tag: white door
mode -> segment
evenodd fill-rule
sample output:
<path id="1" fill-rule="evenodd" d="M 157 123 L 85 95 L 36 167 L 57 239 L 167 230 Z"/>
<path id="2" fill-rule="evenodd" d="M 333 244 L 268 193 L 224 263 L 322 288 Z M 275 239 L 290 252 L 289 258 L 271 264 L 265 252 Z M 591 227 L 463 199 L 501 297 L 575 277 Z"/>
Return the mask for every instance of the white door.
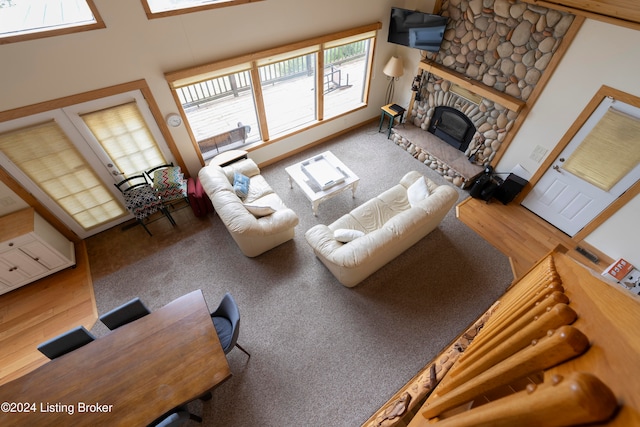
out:
<path id="1" fill-rule="evenodd" d="M 567 234 L 573 236 L 605 209 L 640 178 L 640 108 L 606 97 L 595 110 L 523 201 L 522 205 Z"/>
<path id="2" fill-rule="evenodd" d="M 0 123 L 0 165 L 66 225 L 81 238 L 85 238 L 129 220 L 133 216 L 125 209 L 123 197 L 114 184 L 123 179 L 124 175 L 133 175 L 157 165 L 174 161 L 158 127 L 140 91 L 134 91 Z"/>

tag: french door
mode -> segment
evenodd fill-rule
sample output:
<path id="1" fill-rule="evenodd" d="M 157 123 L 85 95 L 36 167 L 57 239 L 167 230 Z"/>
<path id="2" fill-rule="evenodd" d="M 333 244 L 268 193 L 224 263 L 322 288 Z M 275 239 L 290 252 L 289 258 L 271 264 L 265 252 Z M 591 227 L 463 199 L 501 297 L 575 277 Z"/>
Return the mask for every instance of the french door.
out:
<path id="1" fill-rule="evenodd" d="M 82 239 L 114 226 L 133 217 L 125 208 L 123 197 L 113 184 L 127 177 L 161 164 L 174 161 L 169 150 L 141 92 L 133 91 L 0 123 L 0 164 L 45 206 Z"/>

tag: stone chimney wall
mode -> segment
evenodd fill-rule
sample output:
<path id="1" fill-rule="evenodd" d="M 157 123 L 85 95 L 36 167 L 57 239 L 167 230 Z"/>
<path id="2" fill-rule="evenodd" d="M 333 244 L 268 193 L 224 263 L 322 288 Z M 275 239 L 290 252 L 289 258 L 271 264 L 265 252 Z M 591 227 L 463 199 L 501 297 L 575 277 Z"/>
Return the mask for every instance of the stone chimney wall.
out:
<path id="1" fill-rule="evenodd" d="M 528 99 L 574 19 L 573 15 L 563 12 L 513 0 L 443 0 L 442 15 L 450 18 L 440 51 L 432 59 L 446 67 L 461 73 L 488 86 L 524 101 Z"/>
<path id="2" fill-rule="evenodd" d="M 441 15 L 450 17 L 440 51 L 436 53 L 425 52 L 425 61 L 438 63 L 496 90 L 525 101 L 529 98 L 574 19 L 575 15 L 514 0 L 443 0 Z M 519 114 L 485 98 L 477 105 L 449 91 L 452 83 L 441 77 L 424 72 L 418 88 L 419 100 L 414 103 L 409 115 L 409 121 L 427 131 L 435 107 L 442 105 L 453 107 L 465 113 L 475 124 L 477 131 L 465 155 L 476 154 L 475 163 L 486 166 L 495 156 Z M 443 165 L 438 165 L 436 169 L 441 170 Z"/>

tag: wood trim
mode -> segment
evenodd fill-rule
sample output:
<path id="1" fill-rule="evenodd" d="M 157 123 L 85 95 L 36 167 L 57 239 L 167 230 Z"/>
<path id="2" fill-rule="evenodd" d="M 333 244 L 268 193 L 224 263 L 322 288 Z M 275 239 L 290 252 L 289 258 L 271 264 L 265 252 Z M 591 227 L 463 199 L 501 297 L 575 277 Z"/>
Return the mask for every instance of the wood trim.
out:
<path id="1" fill-rule="evenodd" d="M 571 140 L 584 124 L 603 99 L 610 96 L 621 101 L 635 106 L 640 107 L 640 98 L 605 85 L 602 85 L 563 136 L 555 147 L 549 154 L 538 169 L 531 178 L 528 185 L 523 190 L 521 194 L 520 199 L 524 198 L 532 189 L 551 166 L 560 153 L 564 150 Z"/>
<path id="2" fill-rule="evenodd" d="M 640 108 L 640 97 L 603 85 L 595 94 L 563 136 L 557 145 L 549 154 L 513 203 L 519 205 L 520 203 L 539 181 L 552 165 L 556 159 L 582 127 L 604 98 L 610 97 Z M 571 238 L 558 230 L 558 235 L 566 237 L 561 242 L 572 250 L 577 246 L 588 246 L 584 239 L 640 193 L 640 182 L 636 182 L 624 193 L 581 230 Z M 601 260 L 610 264 L 613 260 L 608 256 L 590 247 L 589 250 L 596 253 Z M 584 258 L 575 255 L 571 252 L 572 256 L 584 263 Z M 551 224 L 547 224 L 554 228 Z"/>
<path id="3" fill-rule="evenodd" d="M 367 72 L 363 86 L 364 84 L 363 103 L 368 106 L 370 96 L 372 75 L 373 73 L 373 66 L 375 59 L 375 46 L 376 48 L 378 38 L 376 36 L 370 44 L 369 49 L 369 61 L 367 65 Z"/>
<path id="4" fill-rule="evenodd" d="M 117 94 L 135 90 L 141 90 L 147 87 L 146 81 L 142 79 L 121 84 L 77 94 L 67 96 L 30 105 L 0 112 L 0 122 L 11 120 L 65 107 Z"/>
<path id="5" fill-rule="evenodd" d="M 382 24 L 378 22 L 322 36 L 316 37 L 301 41 L 257 52 L 247 54 L 227 59 L 171 72 L 165 73 L 165 78 L 171 87 L 174 88 L 174 83 L 179 80 L 192 77 L 201 74 L 211 73 L 218 70 L 243 64 L 301 49 L 309 46 L 318 45 L 372 31 L 378 30 L 382 28 Z"/>
<path id="6" fill-rule="evenodd" d="M 640 181 L 636 181 L 636 183 L 630 187 L 627 191 L 620 196 L 613 202 L 595 218 L 590 222 L 581 230 L 573 236 L 573 240 L 580 242 L 607 220 L 613 216 L 616 212 L 639 194 L 640 194 Z"/>
<path id="7" fill-rule="evenodd" d="M 184 162 L 159 108 L 146 81 L 143 79 L 134 81 L 60 98 L 10 110 L 0 112 L 0 122 L 12 120 L 44 112 L 58 109 L 130 91 L 139 90 L 143 95 L 149 106 L 151 112 L 172 154 L 175 158 L 178 165 L 187 173 Z"/>
<path id="8" fill-rule="evenodd" d="M 190 177 L 190 176 L 183 159 L 178 149 L 171 133 L 157 103 L 156 102 L 150 89 L 146 83 L 140 89 L 160 130 L 170 151 L 175 159 L 177 165 L 180 167 L 186 179 Z"/>
<path id="9" fill-rule="evenodd" d="M 54 215 L 50 213 L 47 208 L 18 182 L 12 176 L 8 174 L 4 168 L 0 168 L 0 181 L 15 193 L 30 206 L 34 208 L 36 212 L 67 238 L 77 244 L 82 239 L 72 231 Z"/>
<path id="10" fill-rule="evenodd" d="M 328 141 L 352 131 L 356 129 L 379 120 L 378 116 L 349 127 L 328 136 L 315 141 L 302 147 L 289 151 L 285 154 L 281 155 L 259 164 L 258 166 L 262 168 L 292 156 L 316 146 L 320 145 Z M 330 121 L 341 117 L 343 116 L 336 116 L 326 121 Z M 261 148 L 265 146 L 264 144 L 255 148 Z M 275 142 L 274 140 L 269 142 Z M 304 129 L 308 130 L 309 128 Z"/>
<path id="11" fill-rule="evenodd" d="M 503 106 L 513 111 L 518 112 L 525 106 L 526 102 L 497 90 L 478 81 L 470 79 L 463 74 L 457 72 L 437 63 L 421 61 L 418 67 L 428 72 L 444 78 L 466 89 Z"/>
<path id="12" fill-rule="evenodd" d="M 177 107 L 177 109 L 182 119 L 182 123 L 185 124 L 185 129 L 186 129 L 193 147 L 194 151 L 197 155 L 201 165 L 204 166 L 205 162 L 204 158 L 191 128 L 188 124 L 188 119 L 185 112 L 183 108 L 180 108 L 181 102 L 176 91 L 174 90 L 170 90 L 172 96 Z"/>
<path id="13" fill-rule="evenodd" d="M 53 37 L 57 36 L 106 28 L 106 25 L 100 15 L 97 8 L 93 2 L 93 0 L 85 0 L 93 14 L 96 21 L 95 23 L 85 25 L 61 28 L 50 30 L 41 31 L 13 36 L 6 36 L 4 37 L 0 36 L 0 45 L 44 38 Z"/>
<path id="14" fill-rule="evenodd" d="M 640 30 L 640 3 L 634 0 L 593 0 L 589 1 L 579 0 L 520 0 L 524 2 L 552 9 L 564 11 L 577 15 L 615 25 L 626 27 L 631 29 Z"/>
<path id="15" fill-rule="evenodd" d="M 208 10 L 241 5 L 251 3 L 259 2 L 265 0 L 228 0 L 221 3 L 215 3 L 192 7 L 162 12 L 152 12 L 148 4 L 147 0 L 141 0 L 142 5 L 148 19 L 152 19 L 175 16 L 190 13 L 200 12 Z"/>
<path id="16" fill-rule="evenodd" d="M 261 139 L 265 142 L 269 141 L 270 137 L 268 130 L 266 113 L 264 105 L 264 99 L 261 84 L 252 85 L 256 108 L 256 113 L 258 117 L 258 123 L 260 130 Z M 256 82 L 260 82 L 259 70 L 256 62 L 254 60 L 250 72 L 252 81 Z"/>
<path id="17" fill-rule="evenodd" d="M 85 102 L 135 90 L 139 90 L 143 95 L 149 106 L 151 112 L 176 162 L 188 176 L 188 172 L 182 157 L 155 101 L 146 81 L 143 79 L 78 94 L 0 112 L 0 122 L 12 120 Z M 77 242 L 81 239 L 56 217 L 17 181 L 12 178 L 4 169 L 0 169 L 0 180 L 28 204 L 36 209 L 39 214 L 70 240 Z"/>
<path id="18" fill-rule="evenodd" d="M 576 16 L 564 37 L 560 45 L 554 54 L 545 71 L 529 97 L 525 106 L 520 112 L 515 121 L 514 125 L 508 133 L 506 137 L 491 163 L 493 166 L 497 165 L 506 152 L 510 144 L 513 140 L 524 123 L 528 115 L 552 77 L 561 60 L 569 49 L 578 32 L 585 21 L 585 17 Z"/>
<path id="19" fill-rule="evenodd" d="M 316 87 L 320 89 L 317 90 L 317 96 L 315 96 L 316 104 L 317 117 L 315 118 L 319 121 L 323 121 L 324 117 L 324 99 L 325 101 L 324 92 L 324 71 L 316 73 Z M 316 55 L 316 70 L 324 70 L 325 63 L 324 59 L 324 55 Z M 324 52 L 324 44 L 320 47 Z"/>

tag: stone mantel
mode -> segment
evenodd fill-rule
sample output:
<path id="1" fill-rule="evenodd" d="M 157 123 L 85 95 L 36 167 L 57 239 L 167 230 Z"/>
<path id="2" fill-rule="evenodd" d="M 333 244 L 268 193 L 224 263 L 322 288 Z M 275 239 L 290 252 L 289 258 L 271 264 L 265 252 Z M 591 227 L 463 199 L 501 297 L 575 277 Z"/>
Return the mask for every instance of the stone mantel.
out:
<path id="1" fill-rule="evenodd" d="M 445 79 L 476 94 L 501 105 L 510 110 L 518 113 L 526 103 L 522 100 L 516 98 L 485 85 L 481 82 L 471 79 L 462 74 L 436 63 L 430 61 L 428 62 L 423 60 L 419 64 L 419 68 Z"/>

